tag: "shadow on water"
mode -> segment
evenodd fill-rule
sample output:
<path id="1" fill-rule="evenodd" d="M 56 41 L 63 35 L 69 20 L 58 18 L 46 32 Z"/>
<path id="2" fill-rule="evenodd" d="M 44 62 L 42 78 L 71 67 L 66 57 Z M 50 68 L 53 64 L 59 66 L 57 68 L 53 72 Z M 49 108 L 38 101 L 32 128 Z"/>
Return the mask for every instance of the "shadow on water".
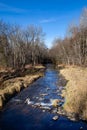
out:
<path id="1" fill-rule="evenodd" d="M 3 110 L 0 114 L 0 130 L 54 130 L 81 130 L 79 129 L 87 130 L 87 124 L 81 121 L 72 121 L 67 118 L 68 117 L 62 116 L 57 114 L 56 108 L 54 108 L 53 110 L 51 102 L 54 99 L 60 99 L 62 102 L 63 104 L 64 100 L 65 99 L 62 99 L 60 92 L 61 94 L 62 85 L 60 88 L 58 85 L 59 75 L 57 71 L 54 66 L 48 65 L 47 65 L 44 77 L 43 77 L 39 79 L 27 88 L 19 93 L 16 97 L 12 98 L 7 104 Z M 58 115 L 58 120 L 54 121 L 53 118 L 53 117 L 57 115 Z M 56 112 L 53 112 L 54 111 Z"/>

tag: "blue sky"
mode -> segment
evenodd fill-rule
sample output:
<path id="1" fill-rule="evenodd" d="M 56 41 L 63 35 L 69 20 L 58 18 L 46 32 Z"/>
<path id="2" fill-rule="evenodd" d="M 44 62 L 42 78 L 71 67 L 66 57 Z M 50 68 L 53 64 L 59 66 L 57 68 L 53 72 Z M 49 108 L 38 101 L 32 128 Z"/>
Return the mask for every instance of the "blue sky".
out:
<path id="1" fill-rule="evenodd" d="M 84 7 L 87 7 L 87 0 L 0 0 L 0 19 L 2 19 L 7 22 L 21 24 L 19 25 L 26 26 L 32 24 L 37 25 L 42 27 L 44 32 L 46 33 L 45 40 L 47 46 L 50 47 L 52 44 L 52 42 L 55 37 L 59 37 L 63 38 L 66 34 L 66 31 L 70 23 L 78 23 L 79 18 L 82 10 Z"/>

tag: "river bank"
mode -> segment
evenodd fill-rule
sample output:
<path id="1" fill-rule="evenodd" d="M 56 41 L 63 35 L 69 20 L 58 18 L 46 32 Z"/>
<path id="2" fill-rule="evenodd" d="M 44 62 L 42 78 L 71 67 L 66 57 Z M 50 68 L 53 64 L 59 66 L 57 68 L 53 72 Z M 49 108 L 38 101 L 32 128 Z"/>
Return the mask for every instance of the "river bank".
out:
<path id="1" fill-rule="evenodd" d="M 43 76 L 45 67 L 41 65 L 38 65 L 33 67 L 27 66 L 23 69 L 25 70 L 19 70 L 13 71 L 15 72 L 5 70 L 1 71 L 0 72 L 0 109 L 4 108 L 3 107 L 9 99 L 13 97 L 14 95 L 18 93 L 23 89 L 27 87 L 34 81 L 42 76 Z"/>
<path id="2" fill-rule="evenodd" d="M 0 129 L 3 130 L 33 130 L 31 129 L 38 130 L 54 130 L 52 129 L 59 130 L 83 130 L 81 129 L 87 130 L 87 124 L 84 122 L 80 120 L 76 121 L 66 117 L 66 112 L 64 112 L 62 108 L 62 104 L 64 103 L 64 98 L 61 97 L 61 93 L 64 88 L 61 84 L 59 86 L 58 84 L 60 81 L 60 73 L 51 65 L 47 65 L 44 74 L 44 76 L 37 80 L 32 84 L 28 87 L 19 93 L 10 100 L 8 102 L 4 107 L 4 108 L 0 113 Z"/>
<path id="3" fill-rule="evenodd" d="M 65 66 L 67 67 L 62 67 L 64 68 L 60 69 L 60 73 L 64 76 L 67 81 L 67 83 L 64 90 L 62 91 L 62 95 L 65 99 L 65 102 L 63 107 L 65 108 L 63 109 L 69 113 L 75 113 L 78 118 L 80 119 L 87 120 L 87 99 L 86 101 L 87 97 L 87 68 L 78 67 L 74 66 L 75 67 L 71 66 Z"/>

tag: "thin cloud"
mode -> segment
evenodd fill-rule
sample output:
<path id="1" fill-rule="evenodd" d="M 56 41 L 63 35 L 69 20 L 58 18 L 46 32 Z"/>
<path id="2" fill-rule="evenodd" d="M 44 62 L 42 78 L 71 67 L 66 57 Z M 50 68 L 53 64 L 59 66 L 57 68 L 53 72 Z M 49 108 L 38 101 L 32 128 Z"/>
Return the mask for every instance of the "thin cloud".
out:
<path id="1" fill-rule="evenodd" d="M 3 3 L 0 3 L 0 11 L 6 11 L 7 12 L 8 11 L 18 13 L 23 13 L 29 11 L 29 10 L 22 9 L 20 8 L 16 8 Z"/>
<path id="2" fill-rule="evenodd" d="M 66 15 L 62 15 L 54 18 L 44 19 L 40 20 L 39 23 L 50 23 L 60 21 L 66 19 L 67 19 L 72 16 L 69 14 L 64 14 Z"/>
<path id="3" fill-rule="evenodd" d="M 47 23 L 56 22 L 58 20 L 56 19 L 44 19 L 39 22 L 41 23 Z"/>

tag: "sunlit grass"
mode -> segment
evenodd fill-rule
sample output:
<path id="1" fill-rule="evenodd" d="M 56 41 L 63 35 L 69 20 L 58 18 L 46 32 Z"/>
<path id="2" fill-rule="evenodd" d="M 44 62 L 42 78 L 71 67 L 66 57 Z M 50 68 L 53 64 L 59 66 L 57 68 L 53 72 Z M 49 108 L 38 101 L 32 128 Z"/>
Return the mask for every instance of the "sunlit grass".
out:
<path id="1" fill-rule="evenodd" d="M 62 74 L 63 74 L 68 81 L 66 85 L 66 89 L 64 90 L 63 91 L 63 95 L 65 98 L 65 100 L 64 109 L 69 112 L 73 112 L 79 114 L 81 116 L 82 116 L 83 119 L 87 119 L 87 68 L 77 67 L 71 67 L 69 66 L 65 68 L 60 71 L 61 73 Z"/>
<path id="2" fill-rule="evenodd" d="M 43 66 L 39 66 L 37 67 L 36 65 L 36 69 L 34 66 L 35 70 L 34 71 L 32 70 L 26 73 L 24 71 L 24 76 L 14 78 L 3 81 L 3 82 L 0 87 L 0 108 L 2 108 L 6 101 L 10 99 L 13 95 L 19 92 L 23 89 L 29 86 L 29 84 L 30 84 L 35 80 L 42 76 L 43 76 L 43 71 L 40 72 L 40 70 L 44 68 Z"/>

